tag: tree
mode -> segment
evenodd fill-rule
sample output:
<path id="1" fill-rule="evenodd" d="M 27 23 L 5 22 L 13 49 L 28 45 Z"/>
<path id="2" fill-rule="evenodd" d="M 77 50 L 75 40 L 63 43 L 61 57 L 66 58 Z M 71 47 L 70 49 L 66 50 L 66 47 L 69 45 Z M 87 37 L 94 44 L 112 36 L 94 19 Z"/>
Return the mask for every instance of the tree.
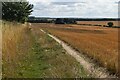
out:
<path id="1" fill-rule="evenodd" d="M 55 22 L 55 24 L 64 24 L 64 19 L 60 18 L 57 18 Z"/>
<path id="2" fill-rule="evenodd" d="M 114 23 L 113 25 L 113 22 L 108 22 L 108 26 L 111 27 L 113 27 Z"/>
<path id="3" fill-rule="evenodd" d="M 57 18 L 55 22 L 57 24 L 77 24 L 76 20 L 69 18 Z"/>
<path id="4" fill-rule="evenodd" d="M 16 21 L 24 23 L 24 22 L 28 20 L 28 16 L 30 15 L 33 10 L 31 9 L 33 9 L 33 5 L 31 4 L 28 3 L 30 2 L 2 2 L 2 7 L 3 5 L 2 10 L 2 19 L 10 21 Z"/>

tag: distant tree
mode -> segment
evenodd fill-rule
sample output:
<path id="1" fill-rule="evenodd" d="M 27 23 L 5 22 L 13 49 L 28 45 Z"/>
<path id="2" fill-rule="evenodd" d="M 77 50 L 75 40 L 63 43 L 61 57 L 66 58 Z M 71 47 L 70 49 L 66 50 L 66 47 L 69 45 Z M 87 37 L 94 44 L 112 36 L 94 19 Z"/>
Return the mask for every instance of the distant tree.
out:
<path id="1" fill-rule="evenodd" d="M 64 19 L 60 18 L 57 18 L 55 22 L 55 24 L 64 24 Z"/>
<path id="2" fill-rule="evenodd" d="M 108 22 L 108 26 L 111 27 L 113 27 L 114 23 L 113 25 L 113 22 Z"/>
<path id="3" fill-rule="evenodd" d="M 69 18 L 64 18 L 64 22 L 67 24 L 77 24 L 76 20 Z"/>
<path id="4" fill-rule="evenodd" d="M 55 24 L 77 24 L 76 20 L 69 18 L 57 18 L 55 22 Z"/>
<path id="5" fill-rule="evenodd" d="M 77 24 L 76 20 L 72 20 L 72 24 Z"/>
<path id="6" fill-rule="evenodd" d="M 64 18 L 63 20 L 65 24 L 69 24 L 70 22 L 68 18 Z"/>
<path id="7" fill-rule="evenodd" d="M 2 7 L 3 5 L 2 10 L 2 19 L 10 21 L 16 21 L 24 23 L 24 22 L 28 20 L 28 16 L 30 15 L 33 10 L 31 9 L 33 9 L 33 5 L 31 4 L 28 3 L 30 2 L 2 2 Z"/>

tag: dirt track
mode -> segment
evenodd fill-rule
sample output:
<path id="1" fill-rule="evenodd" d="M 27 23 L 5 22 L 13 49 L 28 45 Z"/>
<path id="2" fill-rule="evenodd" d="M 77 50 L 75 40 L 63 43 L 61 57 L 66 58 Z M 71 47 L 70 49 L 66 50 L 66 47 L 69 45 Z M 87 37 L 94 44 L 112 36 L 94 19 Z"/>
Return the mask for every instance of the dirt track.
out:
<path id="1" fill-rule="evenodd" d="M 113 76 L 109 75 L 109 71 L 108 73 L 104 68 L 96 66 L 94 63 L 90 62 L 89 63 L 89 58 L 85 57 L 85 56 L 74 49 L 66 43 L 62 41 L 56 37 L 52 35 L 47 33 L 43 30 L 41 29 L 42 32 L 46 34 L 48 34 L 48 36 L 49 36 L 55 40 L 57 42 L 62 45 L 62 46 L 67 52 L 69 54 L 75 58 L 86 70 L 91 74 L 89 75 L 95 78 L 115 78 L 115 76 Z"/>

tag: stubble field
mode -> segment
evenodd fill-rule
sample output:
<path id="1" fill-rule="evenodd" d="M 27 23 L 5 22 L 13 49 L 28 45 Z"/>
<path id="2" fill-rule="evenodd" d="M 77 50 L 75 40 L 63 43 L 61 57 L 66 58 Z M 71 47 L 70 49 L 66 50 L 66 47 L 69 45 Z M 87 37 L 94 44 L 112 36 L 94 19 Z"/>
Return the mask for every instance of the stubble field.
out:
<path id="1" fill-rule="evenodd" d="M 71 25 L 52 24 L 33 24 L 35 28 L 36 27 L 41 27 L 43 29 L 56 36 L 62 40 L 66 42 L 76 49 L 77 50 L 84 53 L 86 55 L 93 59 L 98 64 L 103 67 L 107 68 L 110 71 L 114 73 L 117 73 L 118 71 L 118 44 L 120 41 L 118 39 L 118 33 L 119 29 L 117 28 L 97 27 L 99 26 L 87 26 L 75 25 L 69 24 Z"/>
<path id="2" fill-rule="evenodd" d="M 101 25 L 102 26 L 107 25 L 108 22 L 113 22 L 114 26 L 119 26 L 119 23 L 120 21 L 77 21 L 77 24 L 84 24 L 88 25 L 86 24 L 97 25 Z"/>

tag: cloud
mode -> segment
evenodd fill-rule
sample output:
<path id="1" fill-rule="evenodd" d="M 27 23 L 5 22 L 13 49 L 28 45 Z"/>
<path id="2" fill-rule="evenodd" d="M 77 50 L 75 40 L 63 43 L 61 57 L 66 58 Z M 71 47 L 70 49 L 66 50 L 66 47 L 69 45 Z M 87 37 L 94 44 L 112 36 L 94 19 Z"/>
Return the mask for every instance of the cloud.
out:
<path id="1" fill-rule="evenodd" d="M 65 16 L 81 17 L 85 18 L 84 17 L 88 18 L 89 16 L 90 18 L 97 17 L 117 17 L 118 15 L 118 4 L 119 0 L 73 0 L 75 1 L 71 0 L 43 0 L 45 1 L 41 0 L 36 0 L 34 3 L 33 0 L 30 0 L 28 1 L 34 4 L 34 13 L 33 11 L 32 15 L 39 16 L 62 16 L 60 17 Z"/>

